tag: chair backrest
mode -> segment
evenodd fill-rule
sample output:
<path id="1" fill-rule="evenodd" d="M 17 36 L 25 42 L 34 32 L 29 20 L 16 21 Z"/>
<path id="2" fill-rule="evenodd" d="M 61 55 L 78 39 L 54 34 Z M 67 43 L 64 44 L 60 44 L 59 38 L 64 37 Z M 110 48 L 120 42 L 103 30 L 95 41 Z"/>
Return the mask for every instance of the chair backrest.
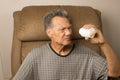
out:
<path id="1" fill-rule="evenodd" d="M 13 15 L 14 19 L 14 32 L 13 36 L 12 53 L 12 61 L 11 59 L 12 67 L 12 75 L 14 76 L 24 59 L 30 50 L 34 47 L 40 46 L 49 42 L 49 39 L 45 32 L 44 28 L 43 19 L 44 16 L 46 12 L 51 11 L 51 10 L 61 8 L 59 9 L 64 9 L 68 12 L 72 19 L 73 27 L 73 32 L 74 36 L 73 39 L 77 42 L 83 45 L 85 45 L 89 47 L 99 53 L 100 53 L 100 50 L 98 46 L 96 45 L 92 45 L 88 42 L 85 41 L 78 33 L 79 28 L 86 24 L 90 23 L 95 25 L 100 28 L 101 28 L 101 20 L 100 11 L 97 10 L 90 7 L 84 6 L 29 6 L 24 8 L 20 11 L 15 11 Z"/>

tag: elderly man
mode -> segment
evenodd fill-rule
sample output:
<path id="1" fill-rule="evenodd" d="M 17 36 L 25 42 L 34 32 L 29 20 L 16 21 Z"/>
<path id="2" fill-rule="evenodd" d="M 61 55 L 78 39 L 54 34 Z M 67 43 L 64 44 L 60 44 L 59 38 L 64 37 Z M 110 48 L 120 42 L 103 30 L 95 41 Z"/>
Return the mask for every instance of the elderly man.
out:
<path id="1" fill-rule="evenodd" d="M 14 80 L 107 80 L 108 78 L 108 73 L 111 75 L 109 72 L 111 69 L 108 72 L 107 66 L 106 60 L 100 56 L 90 49 L 82 45 L 79 45 L 73 42 L 71 37 L 72 35 L 72 25 L 70 21 L 70 19 L 67 12 L 64 10 L 55 10 L 46 14 L 44 18 L 45 29 L 47 34 L 51 40 L 51 42 L 41 47 L 38 47 L 31 50 L 31 51 L 26 58 L 13 79 Z M 110 53 L 110 54 L 114 53 L 110 46 L 109 45 L 104 38 L 100 30 L 90 24 L 86 24 L 85 26 L 84 24 L 84 28 L 88 29 L 92 27 L 96 30 L 93 33 L 93 35 L 97 34 L 98 35 L 91 39 L 90 39 L 87 37 L 85 37 L 86 40 L 90 40 L 90 42 L 96 44 L 100 45 L 101 48 L 106 56 L 107 60 L 109 61 L 112 59 L 108 58 L 111 56 L 107 54 Z M 108 61 L 108 67 L 111 66 L 111 62 L 109 63 Z M 113 57 L 116 58 L 116 56 Z"/>

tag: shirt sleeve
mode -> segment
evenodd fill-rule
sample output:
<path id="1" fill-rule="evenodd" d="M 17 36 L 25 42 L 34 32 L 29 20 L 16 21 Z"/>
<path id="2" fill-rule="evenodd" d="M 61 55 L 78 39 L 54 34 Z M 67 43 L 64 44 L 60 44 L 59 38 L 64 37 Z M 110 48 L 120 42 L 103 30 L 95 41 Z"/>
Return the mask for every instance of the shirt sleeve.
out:
<path id="1" fill-rule="evenodd" d="M 109 75 L 107 80 L 120 80 L 120 77 L 111 77 Z"/>
<path id="2" fill-rule="evenodd" d="M 12 80 L 34 80 L 33 77 L 33 72 L 32 68 L 33 62 L 33 52 L 32 51 L 29 53 L 28 54 L 21 65 L 16 74 L 13 78 Z"/>

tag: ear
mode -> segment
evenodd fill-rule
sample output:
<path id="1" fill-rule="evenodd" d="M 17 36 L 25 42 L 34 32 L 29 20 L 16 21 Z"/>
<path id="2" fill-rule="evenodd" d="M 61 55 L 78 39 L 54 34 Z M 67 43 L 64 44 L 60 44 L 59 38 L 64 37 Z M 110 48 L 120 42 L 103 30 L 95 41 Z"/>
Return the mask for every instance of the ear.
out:
<path id="1" fill-rule="evenodd" d="M 46 32 L 49 38 L 51 38 L 53 33 L 51 32 L 54 32 L 50 29 L 47 29 Z"/>

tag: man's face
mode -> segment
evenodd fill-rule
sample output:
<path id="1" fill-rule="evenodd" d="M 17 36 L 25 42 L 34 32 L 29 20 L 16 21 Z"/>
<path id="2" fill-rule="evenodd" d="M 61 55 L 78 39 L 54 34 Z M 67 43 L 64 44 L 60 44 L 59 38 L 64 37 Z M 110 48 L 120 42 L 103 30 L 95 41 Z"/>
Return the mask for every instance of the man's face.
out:
<path id="1" fill-rule="evenodd" d="M 63 46 L 68 45 L 72 43 L 71 36 L 72 32 L 71 25 L 68 20 L 69 19 L 65 18 L 62 17 L 57 16 L 53 18 L 52 21 L 52 28 L 50 30 L 50 36 L 52 43 L 56 43 L 61 45 L 65 45 Z"/>

